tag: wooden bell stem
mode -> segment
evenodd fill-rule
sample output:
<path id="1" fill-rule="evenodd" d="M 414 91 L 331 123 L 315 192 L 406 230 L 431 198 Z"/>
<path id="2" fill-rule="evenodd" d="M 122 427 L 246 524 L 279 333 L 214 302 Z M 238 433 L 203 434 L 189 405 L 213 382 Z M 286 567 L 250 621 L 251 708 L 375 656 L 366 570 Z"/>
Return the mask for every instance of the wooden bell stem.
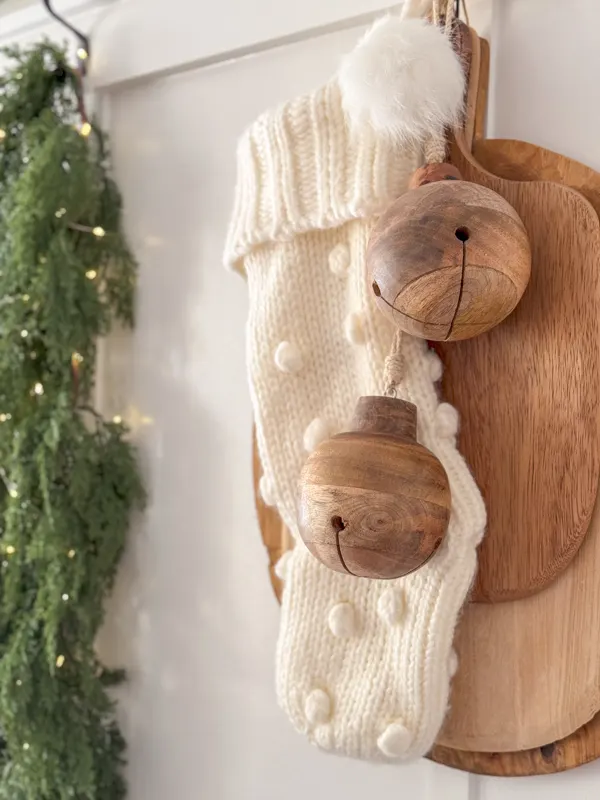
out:
<path id="1" fill-rule="evenodd" d="M 391 397 L 379 396 L 363 396 L 358 401 L 351 424 L 351 429 L 359 432 L 383 434 L 401 439 L 415 441 L 417 428 L 417 409 L 415 405 L 409 402 Z"/>

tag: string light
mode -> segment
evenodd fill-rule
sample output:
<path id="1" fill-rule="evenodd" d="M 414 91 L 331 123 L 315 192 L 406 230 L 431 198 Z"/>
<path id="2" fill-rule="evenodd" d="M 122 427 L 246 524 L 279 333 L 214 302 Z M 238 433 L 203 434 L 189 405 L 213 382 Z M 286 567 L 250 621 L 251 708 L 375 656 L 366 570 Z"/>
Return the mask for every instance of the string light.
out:
<path id="1" fill-rule="evenodd" d="M 30 744 L 27 742 L 26 741 L 23 745 L 23 750 L 27 751 L 28 750 L 30 749 Z"/>
<path id="2" fill-rule="evenodd" d="M 92 229 L 92 232 L 97 238 L 101 238 L 105 236 L 105 230 L 100 226 L 96 226 Z"/>
<path id="3" fill-rule="evenodd" d="M 122 417 L 119 415 L 115 415 L 112 420 L 114 424 L 121 424 L 122 422 Z"/>
<path id="4" fill-rule="evenodd" d="M 8 555 L 12 555 L 16 552 L 16 548 L 12 545 L 8 545 L 6 548 L 6 552 Z"/>
<path id="5" fill-rule="evenodd" d="M 62 207 L 55 212 L 55 216 L 58 218 L 60 218 L 66 214 L 66 209 L 63 207 Z"/>
<path id="6" fill-rule="evenodd" d="M 91 270 L 86 271 L 85 276 L 90 280 L 94 280 L 97 276 L 97 271 L 93 269 L 89 269 Z"/>
<path id="7" fill-rule="evenodd" d="M 70 549 L 67 554 L 70 559 L 74 558 L 76 552 L 74 549 Z"/>
<path id="8" fill-rule="evenodd" d="M 21 337 L 26 339 L 29 334 L 27 330 L 26 329 L 22 329 L 24 330 L 21 330 Z"/>
<path id="9" fill-rule="evenodd" d="M 60 668 L 64 665 L 65 661 L 65 656 L 61 654 L 56 659 L 56 665 L 59 669 Z"/>
<path id="10" fill-rule="evenodd" d="M 67 593 L 63 593 L 62 596 L 62 600 L 66 602 L 67 601 L 69 600 L 69 594 Z"/>
<path id="11" fill-rule="evenodd" d="M 9 562 L 5 560 L 3 560 L 2 563 L 2 567 L 4 568 L 8 567 L 8 564 Z"/>
<path id="12" fill-rule="evenodd" d="M 6 138 L 6 132 L 5 130 L 0 128 L 0 140 L 2 140 Z"/>
<path id="13" fill-rule="evenodd" d="M 14 499 L 18 497 L 19 495 L 18 490 L 14 487 L 10 489 L 9 492 L 10 497 Z"/>
<path id="14" fill-rule="evenodd" d="M 30 299 L 30 295 L 28 294 L 23 294 L 22 297 L 23 302 L 27 303 Z"/>
<path id="15" fill-rule="evenodd" d="M 16 685 L 19 687 L 22 686 L 22 681 L 21 679 L 17 679 L 16 681 Z"/>
<path id="16" fill-rule="evenodd" d="M 83 47 L 79 47 L 76 52 L 78 58 L 83 61 L 87 59 L 89 54 L 88 53 Z"/>
<path id="17" fill-rule="evenodd" d="M 45 264 L 47 263 L 47 259 L 45 256 L 41 256 L 39 260 L 40 262 L 40 264 Z"/>
<path id="18" fill-rule="evenodd" d="M 0 423 L 4 423 L 6 421 L 10 419 L 10 414 L 7 414 L 4 413 L 0 414 Z"/>
<path id="19" fill-rule="evenodd" d="M 72 355 L 72 363 L 75 365 L 81 364 L 84 360 L 84 358 L 80 353 L 76 352 L 75 351 Z"/>
<path id="20" fill-rule="evenodd" d="M 86 121 L 81 124 L 81 125 L 79 129 L 79 133 L 84 137 L 88 137 L 90 135 L 92 128 L 91 124 Z"/>
<path id="21" fill-rule="evenodd" d="M 40 382 L 36 382 L 33 388 L 33 392 L 37 395 L 40 396 L 44 394 L 44 388 L 42 383 Z"/>

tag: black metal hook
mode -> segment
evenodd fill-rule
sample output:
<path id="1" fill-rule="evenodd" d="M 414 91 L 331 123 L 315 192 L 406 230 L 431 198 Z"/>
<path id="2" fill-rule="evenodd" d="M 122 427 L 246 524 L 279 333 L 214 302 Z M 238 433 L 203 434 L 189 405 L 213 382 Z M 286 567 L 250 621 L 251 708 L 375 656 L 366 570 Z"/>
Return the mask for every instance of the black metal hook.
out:
<path id="1" fill-rule="evenodd" d="M 53 9 L 51 4 L 51 0 L 42 0 L 49 14 L 76 36 L 80 44 L 77 55 L 80 70 L 82 75 L 85 75 L 87 63 L 90 53 L 90 42 L 88 37 L 68 22 Z"/>

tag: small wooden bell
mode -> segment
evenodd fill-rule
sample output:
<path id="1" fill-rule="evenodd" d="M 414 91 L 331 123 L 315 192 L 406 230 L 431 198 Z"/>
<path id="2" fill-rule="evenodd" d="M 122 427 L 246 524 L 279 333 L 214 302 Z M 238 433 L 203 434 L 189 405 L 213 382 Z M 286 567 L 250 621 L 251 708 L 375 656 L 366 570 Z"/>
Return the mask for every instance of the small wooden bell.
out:
<path id="1" fill-rule="evenodd" d="M 527 286 L 531 269 L 531 251 L 526 231 L 520 217 L 508 202 L 492 190 L 460 179 L 460 172 L 451 164 L 428 164 L 416 171 L 411 181 L 412 190 L 399 197 L 378 220 L 372 232 L 367 251 L 367 267 L 378 306 L 405 332 L 430 340 L 444 341 L 469 338 L 485 332 L 500 322 L 515 308 Z"/>
<path id="2" fill-rule="evenodd" d="M 333 436 L 321 444 L 309 457 L 302 471 L 299 522 L 301 536 L 312 554 L 328 567 L 355 576 L 385 579 L 399 578 L 420 567 L 436 552 L 444 537 L 450 514 L 450 489 L 445 469 L 432 453 L 416 441 L 417 411 L 413 404 L 392 397 L 375 396 L 359 398 L 350 431 Z"/>

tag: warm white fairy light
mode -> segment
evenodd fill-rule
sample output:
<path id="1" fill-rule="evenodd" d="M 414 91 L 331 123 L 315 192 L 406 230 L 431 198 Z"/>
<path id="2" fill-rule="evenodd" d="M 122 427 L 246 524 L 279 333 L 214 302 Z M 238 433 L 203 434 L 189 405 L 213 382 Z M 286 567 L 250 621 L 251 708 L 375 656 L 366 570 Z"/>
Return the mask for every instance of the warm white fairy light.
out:
<path id="1" fill-rule="evenodd" d="M 82 47 L 79 47 L 76 52 L 77 56 L 80 60 L 85 60 L 87 59 L 89 55 L 86 49 Z"/>
<path id="2" fill-rule="evenodd" d="M 30 299 L 30 295 L 28 294 L 23 294 L 22 297 L 23 302 L 27 303 Z"/>
<path id="3" fill-rule="evenodd" d="M 10 489 L 9 492 L 10 497 L 14 499 L 18 497 L 19 495 L 18 490 L 14 487 Z"/>
<path id="4" fill-rule="evenodd" d="M 74 549 L 70 549 L 67 554 L 70 559 L 74 558 L 76 552 Z"/>
<path id="5" fill-rule="evenodd" d="M 84 361 L 84 357 L 78 352 L 74 352 L 72 355 L 72 362 L 75 364 L 80 364 Z"/>
<path id="6" fill-rule="evenodd" d="M 69 600 L 69 594 L 67 593 L 63 593 L 62 595 L 62 599 L 65 603 L 66 602 Z"/>
<path id="7" fill-rule="evenodd" d="M 81 125 L 79 129 L 79 133 L 84 137 L 88 137 L 90 135 L 92 128 L 91 124 L 89 122 L 85 121 Z"/>
<path id="8" fill-rule="evenodd" d="M 20 334 L 22 338 L 27 338 L 29 334 L 29 333 L 26 329 L 22 329 L 24 330 L 21 330 L 21 334 Z"/>
<path id="9" fill-rule="evenodd" d="M 90 280 L 94 280 L 97 276 L 97 272 L 95 269 L 91 269 L 87 271 L 86 270 L 85 276 Z"/>
<path id="10" fill-rule="evenodd" d="M 6 548 L 6 552 L 8 555 L 12 555 L 16 552 L 16 548 L 12 545 L 8 545 Z"/>
<path id="11" fill-rule="evenodd" d="M 119 415 L 115 415 L 112 420 L 114 424 L 121 424 L 122 422 L 122 417 Z"/>
<path id="12" fill-rule="evenodd" d="M 66 208 L 62 207 L 55 212 L 55 216 L 58 218 L 60 218 L 66 214 Z"/>
<path id="13" fill-rule="evenodd" d="M 6 132 L 5 130 L 0 128 L 0 140 L 2 140 L 6 138 Z"/>
<path id="14" fill-rule="evenodd" d="M 26 741 L 23 745 L 23 750 L 27 751 L 28 750 L 30 749 L 30 744 L 27 742 Z"/>
<path id="15" fill-rule="evenodd" d="M 8 415 L 4 413 L 0 414 L 0 423 L 3 423 L 9 419 L 9 415 Z"/>
<path id="16" fill-rule="evenodd" d="M 33 392 L 37 395 L 40 396 L 44 394 L 44 388 L 42 383 L 40 382 L 36 382 L 33 388 Z"/>
<path id="17" fill-rule="evenodd" d="M 56 659 L 56 665 L 59 669 L 60 668 L 64 665 L 65 661 L 65 656 L 61 654 Z"/>
<path id="18" fill-rule="evenodd" d="M 92 230 L 93 235 L 97 237 L 97 238 L 101 238 L 105 236 L 105 230 L 100 226 L 95 226 Z"/>
<path id="19" fill-rule="evenodd" d="M 17 679 L 16 681 L 16 685 L 19 687 L 23 686 L 22 685 L 22 681 L 21 679 Z"/>

